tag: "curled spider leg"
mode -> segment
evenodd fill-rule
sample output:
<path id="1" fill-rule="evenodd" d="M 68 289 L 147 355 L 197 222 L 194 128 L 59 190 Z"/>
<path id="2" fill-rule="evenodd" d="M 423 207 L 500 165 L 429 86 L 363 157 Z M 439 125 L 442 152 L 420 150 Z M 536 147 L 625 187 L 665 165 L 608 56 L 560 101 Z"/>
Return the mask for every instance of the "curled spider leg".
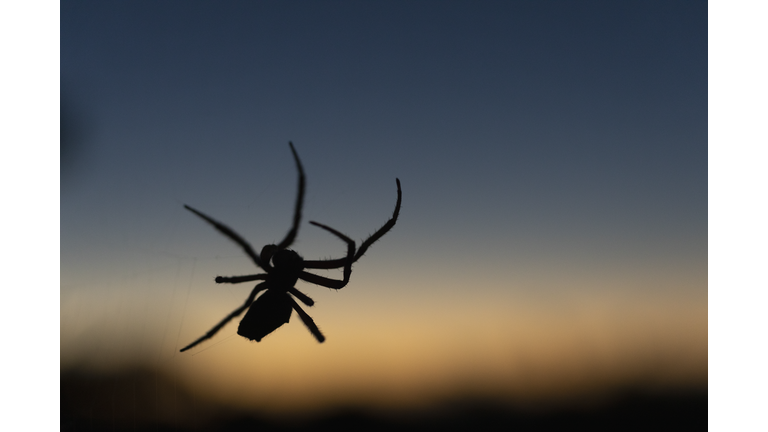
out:
<path id="1" fill-rule="evenodd" d="M 243 305 L 236 309 L 210 330 L 204 335 L 180 350 L 181 353 L 192 348 L 202 342 L 212 337 L 223 327 L 234 318 L 238 316 L 253 303 L 255 296 L 261 291 L 269 288 L 268 283 L 266 282 L 262 282 L 254 287 L 251 293 Z"/>
<path id="2" fill-rule="evenodd" d="M 351 266 L 354 261 L 355 249 L 355 242 L 348 237 L 336 230 L 332 228 L 317 222 L 311 221 L 310 223 L 328 231 L 335 235 L 347 243 L 348 248 L 347 252 L 347 256 L 343 261 L 344 268 L 342 280 L 336 280 L 309 273 L 302 271 L 299 277 L 304 280 L 309 282 L 336 289 L 340 289 L 348 284 L 351 274 Z M 322 267 L 309 267 L 305 261 L 305 267 L 314 268 L 324 268 Z M 331 269 L 336 267 L 327 267 Z"/>
<path id="3" fill-rule="evenodd" d="M 305 174 L 299 158 L 293 146 L 292 142 L 288 142 L 296 163 L 299 173 L 299 180 L 298 193 L 293 220 L 293 224 L 285 239 L 277 245 L 277 250 L 281 250 L 286 248 L 292 244 L 297 234 L 300 222 L 302 210 L 305 187 Z"/>
<path id="4" fill-rule="evenodd" d="M 325 341 L 325 337 L 324 336 L 316 325 L 313 320 L 299 305 L 294 299 L 289 296 L 292 306 L 299 316 L 302 321 L 319 342 L 321 343 Z"/>
<path id="5" fill-rule="evenodd" d="M 257 275 L 236 276 L 230 277 L 218 276 L 214 279 L 216 283 L 226 283 L 235 284 L 244 282 L 248 282 L 258 280 L 265 280 L 268 278 L 268 274 L 255 274 Z"/>
<path id="6" fill-rule="evenodd" d="M 317 269 L 335 269 L 343 267 L 349 260 L 346 258 L 337 258 L 339 259 L 317 260 L 304 260 L 304 268 Z"/>
<path id="7" fill-rule="evenodd" d="M 219 231 L 226 236 L 242 247 L 246 253 L 258 266 L 266 269 L 270 265 L 267 263 L 264 265 L 249 243 L 228 227 L 193 208 L 187 205 L 183 206 L 212 225 Z"/>
<path id="8" fill-rule="evenodd" d="M 311 298 L 294 287 L 292 287 L 287 291 L 291 294 L 297 298 L 303 303 L 308 306 L 313 306 L 314 302 Z"/>
<path id="9" fill-rule="evenodd" d="M 340 238 L 341 240 L 346 242 L 348 246 L 347 256 L 344 258 L 325 260 L 304 260 L 304 268 L 319 269 L 333 269 L 343 267 L 349 263 L 350 259 L 354 257 L 356 245 L 355 242 L 345 235 L 330 227 L 311 220 L 310 223 L 328 231 Z"/>
<path id="10" fill-rule="evenodd" d="M 302 271 L 299 277 L 303 280 L 314 284 L 323 286 L 329 288 L 336 289 L 340 289 L 345 287 L 349 280 L 347 277 L 346 280 L 338 280 L 325 277 Z"/>
<path id="11" fill-rule="evenodd" d="M 397 195 L 398 195 L 395 209 L 391 218 L 378 230 L 360 245 L 353 262 L 355 262 L 360 259 L 371 245 L 389 231 L 395 224 L 399 215 L 401 204 L 402 193 L 399 179 L 396 178 L 397 188 Z"/>
<path id="12" fill-rule="evenodd" d="M 353 263 L 360 259 L 367 249 L 376 241 L 388 232 L 395 224 L 399 215 L 401 204 L 402 194 L 399 179 L 396 179 L 398 194 L 396 205 L 392 218 L 383 226 L 367 239 L 363 242 L 352 260 Z M 305 260 L 305 268 L 318 269 L 330 269 L 339 268 L 347 264 L 349 258 L 339 258 L 341 259 L 323 260 Z M 331 228 L 315 222 L 309 222 L 315 225 L 328 230 L 338 236 L 343 240 L 349 242 L 350 240 L 346 236 Z"/>
<path id="13" fill-rule="evenodd" d="M 299 278 L 309 282 L 329 288 L 338 289 L 344 288 L 349 282 L 349 278 L 352 274 L 352 263 L 354 262 L 355 250 L 355 242 L 351 239 L 343 234 L 328 226 L 314 221 L 310 223 L 323 229 L 338 237 L 342 240 L 347 243 L 347 257 L 342 260 L 324 261 L 311 261 L 308 266 L 306 260 L 304 263 L 304 268 L 336 268 L 341 266 L 334 266 L 324 267 L 323 263 L 335 262 L 339 261 L 343 262 L 344 268 L 344 277 L 342 280 L 332 279 L 303 271 L 299 274 Z"/>

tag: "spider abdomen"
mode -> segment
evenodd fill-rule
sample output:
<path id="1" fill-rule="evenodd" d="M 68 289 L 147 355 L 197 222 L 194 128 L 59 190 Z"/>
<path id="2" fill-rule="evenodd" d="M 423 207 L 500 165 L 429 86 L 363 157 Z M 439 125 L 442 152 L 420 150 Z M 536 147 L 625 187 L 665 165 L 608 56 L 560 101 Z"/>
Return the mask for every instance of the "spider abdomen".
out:
<path id="1" fill-rule="evenodd" d="M 238 334 L 251 340 L 260 341 L 261 339 L 289 321 L 292 310 L 291 300 L 286 292 L 269 289 L 252 303 L 246 314 L 239 324 L 238 330 Z"/>

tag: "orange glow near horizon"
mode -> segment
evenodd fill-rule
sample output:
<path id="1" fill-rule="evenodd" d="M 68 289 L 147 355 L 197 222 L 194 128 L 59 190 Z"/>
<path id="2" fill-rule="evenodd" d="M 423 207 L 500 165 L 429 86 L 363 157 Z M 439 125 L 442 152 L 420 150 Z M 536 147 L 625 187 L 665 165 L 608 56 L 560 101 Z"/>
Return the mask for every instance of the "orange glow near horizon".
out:
<path id="1" fill-rule="evenodd" d="M 478 329 L 470 329 L 449 320 L 456 311 L 430 314 L 412 310 L 401 323 L 383 327 L 377 317 L 358 317 L 353 327 L 344 329 L 341 322 L 328 323 L 326 329 L 334 329 L 332 348 L 311 343 L 301 326 L 289 326 L 262 346 L 236 340 L 182 361 L 179 367 L 195 390 L 246 408 L 256 406 L 261 410 L 283 412 L 313 410 L 346 405 L 407 409 L 467 395 L 515 400 L 526 403 L 587 395 L 624 385 L 676 386 L 706 382 L 707 331 L 700 324 L 706 321 L 706 305 L 698 305 L 685 309 L 648 304 L 627 311 L 605 304 L 585 308 L 579 317 L 559 317 L 543 312 L 532 314 L 530 310 L 482 307 L 489 316 Z M 658 317 L 652 325 L 642 321 L 642 316 L 651 313 Z M 463 309 L 467 316 L 477 317 L 479 310 Z"/>
<path id="2" fill-rule="evenodd" d="M 620 281 L 605 279 L 602 287 L 587 279 L 568 286 L 585 295 L 565 295 L 550 301 L 528 298 L 506 283 L 486 281 L 481 295 L 464 288 L 467 281 L 432 281 L 442 295 L 418 285 L 391 289 L 383 283 L 360 283 L 342 293 L 323 289 L 309 291 L 318 304 L 308 310 L 328 339 L 323 345 L 317 343 L 294 313 L 291 321 L 257 344 L 236 336 L 236 319 L 212 339 L 184 354 L 177 349 L 207 330 L 246 297 L 248 289 L 220 290 L 218 298 L 198 298 L 201 292 L 193 290 L 184 311 L 181 293 L 172 302 L 176 309 L 162 314 L 163 305 L 145 301 L 126 306 L 126 322 L 119 324 L 112 315 L 108 326 L 81 323 L 80 331 L 74 331 L 74 310 L 62 300 L 62 368 L 85 363 L 104 369 L 132 363 L 147 364 L 179 378 L 187 388 L 205 398 L 236 407 L 274 415 L 315 412 L 335 407 L 352 406 L 374 409 L 416 409 L 456 398 L 479 397 L 524 404 L 569 400 L 632 386 L 667 387 L 704 386 L 707 378 L 707 294 L 679 294 L 686 291 L 685 280 L 670 278 L 678 289 L 648 292 L 608 290 Z M 129 316 L 139 310 L 148 317 L 138 325 Z M 112 341 L 103 332 L 123 332 L 122 342 Z M 84 340 L 102 341 L 84 350 Z M 167 324 L 176 320 L 181 327 L 180 332 Z M 693 279 L 686 282 L 694 286 L 707 282 Z M 82 351 L 94 356 L 83 362 Z M 141 349 L 129 348 L 133 340 Z"/>

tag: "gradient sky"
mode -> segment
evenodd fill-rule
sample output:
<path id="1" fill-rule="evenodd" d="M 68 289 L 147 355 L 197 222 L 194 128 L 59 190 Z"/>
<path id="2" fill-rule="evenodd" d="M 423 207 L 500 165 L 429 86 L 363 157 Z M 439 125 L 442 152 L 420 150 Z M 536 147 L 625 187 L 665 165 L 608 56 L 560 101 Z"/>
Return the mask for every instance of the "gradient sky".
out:
<path id="1" fill-rule="evenodd" d="M 62 173 L 61 180 L 61 367 L 108 372 L 142 365 L 170 373 L 204 396 L 265 412 L 292 412 L 345 404 L 409 408 L 459 396 L 482 396 L 517 402 L 562 399 L 627 386 L 670 387 L 707 385 L 707 2 L 237 2 L 76 2 L 61 2 Z M 182 207 L 188 203 L 230 226 L 258 247 L 282 239 L 289 227 L 298 179 L 287 141 L 292 140 L 308 175 L 304 219 L 294 248 L 306 258 L 342 256 L 345 245 L 306 222 L 323 221 L 356 239 L 364 239 L 390 217 L 396 198 L 395 176 L 402 181 L 403 203 L 398 224 L 355 265 L 350 285 L 338 292 L 300 282 L 299 288 L 317 301 L 308 311 L 328 339 L 319 345 L 296 317 L 257 345 L 236 335 L 236 320 L 210 340 L 186 353 L 177 353 L 244 301 L 252 285 L 216 286 L 213 277 L 257 272 L 238 247 Z"/>

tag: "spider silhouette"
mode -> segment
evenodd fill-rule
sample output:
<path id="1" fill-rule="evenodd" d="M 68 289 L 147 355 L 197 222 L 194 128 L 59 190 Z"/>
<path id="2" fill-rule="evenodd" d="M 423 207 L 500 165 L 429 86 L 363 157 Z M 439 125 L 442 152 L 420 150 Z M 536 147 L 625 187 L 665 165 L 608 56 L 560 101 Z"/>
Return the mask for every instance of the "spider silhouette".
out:
<path id="1" fill-rule="evenodd" d="M 278 245 L 270 244 L 263 247 L 260 254 L 256 254 L 250 244 L 231 229 L 188 205 L 184 207 L 203 219 L 240 246 L 256 265 L 267 272 L 251 275 L 227 277 L 219 276 L 215 278 L 215 283 L 240 283 L 254 281 L 263 281 L 255 286 L 243 305 L 233 311 L 204 335 L 179 351 L 183 352 L 214 336 L 222 327 L 248 309 L 238 328 L 238 334 L 249 339 L 258 341 L 289 321 L 293 309 L 296 311 L 302 321 L 319 342 L 323 342 L 325 338 L 309 315 L 299 305 L 294 298 L 311 307 L 315 301 L 294 287 L 298 279 L 333 289 L 341 289 L 349 282 L 352 264 L 361 258 L 368 248 L 394 226 L 398 218 L 401 202 L 401 191 L 399 179 L 396 179 L 398 197 L 393 215 L 384 225 L 361 244 L 358 250 L 353 240 L 331 227 L 312 221 L 310 223 L 323 229 L 336 236 L 347 244 L 347 255 L 343 258 L 324 260 L 305 260 L 294 251 L 287 248 L 291 245 L 297 234 L 301 217 L 305 186 L 305 176 L 299 157 L 291 142 L 288 142 L 299 172 L 298 196 L 296 203 L 292 226 L 287 235 Z M 343 280 L 336 280 L 306 272 L 305 269 L 335 269 L 343 267 Z M 260 291 L 265 292 L 254 301 Z"/>

